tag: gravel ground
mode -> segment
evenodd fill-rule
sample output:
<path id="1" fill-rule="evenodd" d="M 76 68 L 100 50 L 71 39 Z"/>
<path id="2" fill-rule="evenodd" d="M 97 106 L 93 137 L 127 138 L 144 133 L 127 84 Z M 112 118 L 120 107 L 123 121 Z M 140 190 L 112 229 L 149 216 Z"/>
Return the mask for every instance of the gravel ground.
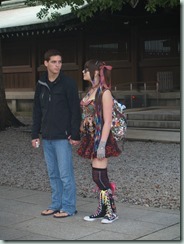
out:
<path id="1" fill-rule="evenodd" d="M 117 186 L 116 197 L 116 202 L 124 202 L 136 205 L 172 209 L 180 209 L 180 144 L 132 141 L 126 141 L 123 153 L 118 158 L 110 158 L 108 168 L 109 176 L 110 180 L 116 182 Z M 3 185 L 35 190 L 50 191 L 50 189 L 42 148 L 33 149 L 31 143 L 30 126 L 31 122 L 30 118 L 26 118 L 20 117 L 19 119 L 28 125 L 27 127 L 13 128 L 9 128 L 5 131 L 0 131 L 0 185 Z M 92 182 L 90 161 L 77 156 L 75 147 L 73 149 L 74 166 L 77 188 L 77 195 L 84 197 L 94 198 L 96 195 L 93 190 L 96 185 Z"/>

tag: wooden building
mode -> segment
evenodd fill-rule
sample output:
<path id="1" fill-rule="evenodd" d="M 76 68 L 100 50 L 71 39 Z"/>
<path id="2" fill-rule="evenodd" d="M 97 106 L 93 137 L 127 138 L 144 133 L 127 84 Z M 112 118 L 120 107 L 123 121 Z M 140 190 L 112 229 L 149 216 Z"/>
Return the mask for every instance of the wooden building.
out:
<path id="1" fill-rule="evenodd" d="M 2 49 L 3 77 L 6 92 L 9 99 L 14 94 L 18 94 L 19 99 L 24 98 L 25 94 L 29 94 L 33 95 L 36 83 L 41 73 L 44 69 L 43 62 L 43 54 L 47 49 L 54 48 L 61 50 L 63 57 L 63 71 L 77 81 L 78 86 L 80 93 L 86 89 L 87 83 L 82 80 L 82 74 L 83 66 L 86 60 L 93 58 L 101 59 L 113 66 L 112 75 L 112 84 L 113 90 L 120 91 L 128 91 L 131 89 L 137 91 L 145 90 L 145 85 L 147 91 L 154 91 L 157 89 L 161 92 L 180 92 L 180 7 L 173 9 L 160 9 L 154 14 L 148 13 L 144 8 L 141 0 L 135 8 L 127 4 L 122 11 L 111 13 L 107 11 L 105 12 L 96 14 L 95 17 L 83 23 L 78 19 L 68 12 L 57 22 L 37 21 L 25 21 L 25 13 L 35 12 L 36 8 L 23 6 L 19 0 L 19 6 L 14 4 L 13 9 L 8 9 L 5 4 L 0 10 L 0 34 Z M 6 25 L 6 19 L 10 18 L 10 11 L 12 11 L 13 24 Z M 20 13 L 16 19 L 17 11 L 21 11 L 23 18 Z"/>

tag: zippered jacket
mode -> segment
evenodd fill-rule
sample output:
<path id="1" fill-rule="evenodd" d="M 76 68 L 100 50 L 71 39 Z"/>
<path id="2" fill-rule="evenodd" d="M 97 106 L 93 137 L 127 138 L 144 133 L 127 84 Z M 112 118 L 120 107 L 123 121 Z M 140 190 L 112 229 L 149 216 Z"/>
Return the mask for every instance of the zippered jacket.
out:
<path id="1" fill-rule="evenodd" d="M 81 117 L 80 108 L 80 104 L 77 86 L 75 81 L 67 76 L 61 71 L 57 79 L 49 86 L 48 82 L 48 78 L 47 71 L 38 82 L 36 87 L 34 99 L 33 112 L 32 140 L 33 139 L 39 138 L 39 134 L 41 133 L 43 139 L 53 140 L 60 139 L 67 139 L 70 135 L 72 140 L 80 140 L 80 127 Z"/>

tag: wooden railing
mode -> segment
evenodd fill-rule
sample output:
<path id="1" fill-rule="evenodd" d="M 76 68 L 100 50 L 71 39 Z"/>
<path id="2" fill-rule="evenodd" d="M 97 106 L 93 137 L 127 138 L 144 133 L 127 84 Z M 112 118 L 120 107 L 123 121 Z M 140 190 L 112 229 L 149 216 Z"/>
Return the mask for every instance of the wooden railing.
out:
<path id="1" fill-rule="evenodd" d="M 130 91 L 130 95 L 131 109 L 133 106 L 133 96 L 136 90 L 137 91 L 141 91 L 144 97 L 144 107 L 147 107 L 147 95 L 149 90 L 154 91 L 156 92 L 157 102 L 157 106 L 159 103 L 159 82 L 157 81 L 151 81 L 149 82 L 129 82 L 121 84 L 117 84 L 113 86 L 112 87 L 112 91 Z"/>

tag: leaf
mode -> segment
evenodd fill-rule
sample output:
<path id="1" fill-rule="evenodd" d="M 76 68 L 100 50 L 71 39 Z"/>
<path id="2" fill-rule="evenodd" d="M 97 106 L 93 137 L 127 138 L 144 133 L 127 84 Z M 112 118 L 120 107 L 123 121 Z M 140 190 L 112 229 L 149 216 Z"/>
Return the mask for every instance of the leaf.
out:
<path id="1" fill-rule="evenodd" d="M 29 6 L 31 6 L 42 5 L 43 7 L 37 15 L 40 19 L 47 17 L 49 13 L 49 9 L 53 9 L 57 10 L 62 8 L 63 7 L 69 6 L 71 7 L 71 11 L 83 22 L 87 20 L 87 18 L 92 18 L 97 11 L 103 12 L 103 11 L 108 9 L 112 12 L 116 11 L 116 10 L 120 11 L 122 10 L 124 5 L 126 4 L 130 4 L 132 6 L 136 8 L 136 6 L 140 4 L 138 3 L 140 0 L 135 1 L 129 0 L 115 0 L 117 1 L 111 0 L 85 0 L 87 1 L 81 0 L 44 0 L 38 1 L 26 0 L 25 4 Z M 157 11 L 158 8 L 172 8 L 176 7 L 180 5 L 180 1 L 178 0 L 148 0 L 150 1 L 145 1 L 145 7 L 146 11 L 153 13 Z M 54 18 L 59 15 L 58 14 L 57 12 L 56 14 L 52 14 L 50 18 Z"/>

